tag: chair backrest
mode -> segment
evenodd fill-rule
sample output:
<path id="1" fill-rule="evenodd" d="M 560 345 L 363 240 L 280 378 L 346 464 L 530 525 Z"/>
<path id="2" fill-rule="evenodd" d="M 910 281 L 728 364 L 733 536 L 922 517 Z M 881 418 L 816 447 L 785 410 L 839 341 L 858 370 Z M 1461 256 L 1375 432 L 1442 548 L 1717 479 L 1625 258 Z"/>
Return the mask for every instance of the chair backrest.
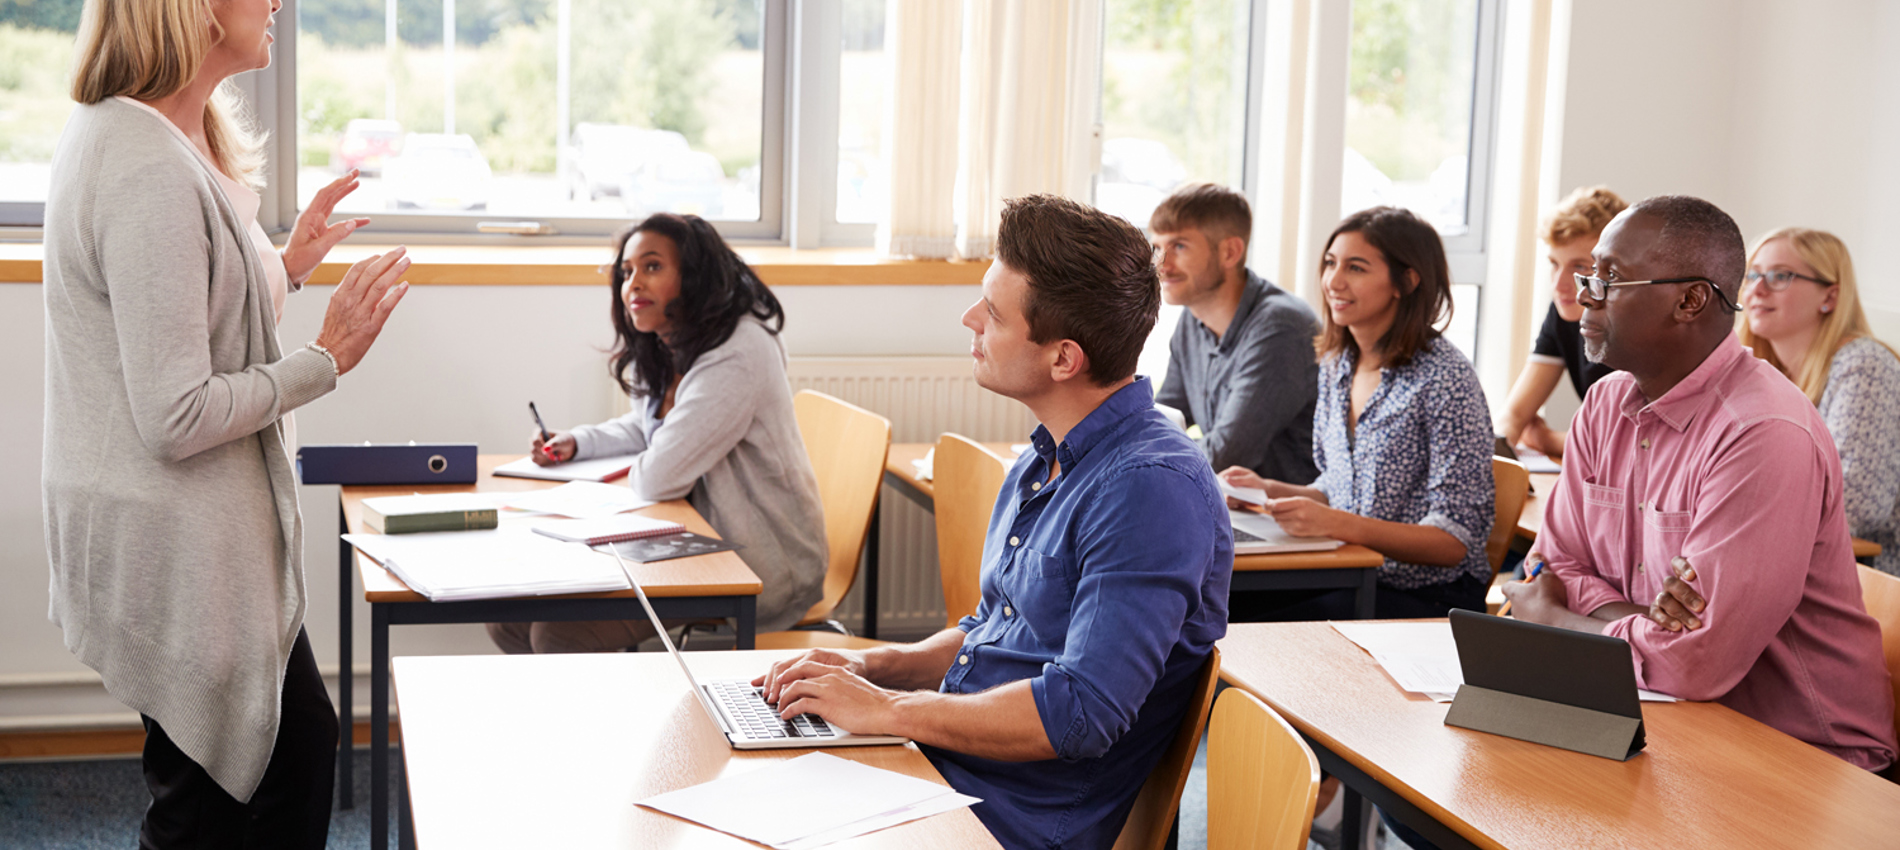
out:
<path id="1" fill-rule="evenodd" d="M 1321 777 L 1316 757 L 1302 738 L 1280 715 L 1253 695 L 1236 687 L 1224 690 L 1211 715 L 1207 769 L 1207 847 L 1211 850 L 1302 850 L 1306 848 Z"/>
<path id="2" fill-rule="evenodd" d="M 809 625 L 825 621 L 853 585 L 876 504 L 890 443 L 891 425 L 886 418 L 826 394 L 804 389 L 794 396 L 795 417 L 816 478 L 823 511 L 829 558 L 822 599 L 809 610 L 799 624 Z"/>
<path id="3" fill-rule="evenodd" d="M 1166 846 L 1179 807 L 1180 799 L 1206 726 L 1220 669 L 1220 657 L 1217 649 L 1212 649 L 1197 678 L 1188 705 L 1188 710 L 1168 748 L 1139 791 L 1136 801 L 1114 845 L 1114 850 L 1160 850 Z"/>
<path id="4" fill-rule="evenodd" d="M 974 614 L 980 600 L 980 570 L 987 527 L 1008 470 L 1008 462 L 981 444 L 955 433 L 945 433 L 939 437 L 932 459 L 932 478 L 938 554 L 948 627 L 955 627 L 962 617 Z"/>
<path id="5" fill-rule="evenodd" d="M 1516 460 L 1493 456 L 1496 514 L 1493 527 L 1486 544 L 1486 556 L 1494 573 L 1500 569 L 1515 533 L 1524 504 L 1528 497 L 1530 481 L 1527 468 Z"/>
<path id="6" fill-rule="evenodd" d="M 1900 729 L 1900 578 L 1864 565 L 1858 565 L 1867 612 L 1879 622 L 1881 629 L 1883 653 L 1894 691 L 1896 729 Z"/>

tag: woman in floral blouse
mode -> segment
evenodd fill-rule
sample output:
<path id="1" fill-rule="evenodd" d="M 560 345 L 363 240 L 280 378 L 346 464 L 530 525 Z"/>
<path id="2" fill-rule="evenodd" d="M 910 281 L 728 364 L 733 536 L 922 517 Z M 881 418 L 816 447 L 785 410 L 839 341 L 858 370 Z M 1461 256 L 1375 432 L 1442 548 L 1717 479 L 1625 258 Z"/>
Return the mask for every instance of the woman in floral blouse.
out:
<path id="1" fill-rule="evenodd" d="M 1366 546 L 1387 556 L 1380 573 L 1376 607 L 1379 618 L 1443 616 L 1451 607 L 1482 610 L 1491 573 L 1484 547 L 1494 521 L 1493 436 L 1486 399 L 1470 361 L 1441 335 L 1451 310 L 1449 269 L 1442 244 L 1433 227 L 1405 209 L 1376 207 L 1349 216 L 1330 236 L 1320 267 L 1326 311 L 1319 347 L 1321 374 L 1314 428 L 1314 455 L 1321 476 L 1309 487 L 1262 479 L 1242 467 L 1229 468 L 1220 474 L 1231 485 L 1266 489 L 1272 514 L 1288 534 L 1329 537 Z M 1351 617 L 1351 591 L 1282 593 L 1235 601 L 1242 618 L 1299 619 Z"/>
<path id="2" fill-rule="evenodd" d="M 1893 350 L 1873 337 L 1859 301 L 1851 257 L 1842 241 L 1826 231 L 1787 227 L 1762 237 L 1751 250 L 1743 297 L 1744 315 L 1739 321 L 1739 339 L 1757 355 L 1790 377 L 1816 404 L 1836 444 L 1842 464 L 1846 511 L 1853 535 L 1882 545 L 1875 567 L 1900 575 L 1900 362 Z"/>

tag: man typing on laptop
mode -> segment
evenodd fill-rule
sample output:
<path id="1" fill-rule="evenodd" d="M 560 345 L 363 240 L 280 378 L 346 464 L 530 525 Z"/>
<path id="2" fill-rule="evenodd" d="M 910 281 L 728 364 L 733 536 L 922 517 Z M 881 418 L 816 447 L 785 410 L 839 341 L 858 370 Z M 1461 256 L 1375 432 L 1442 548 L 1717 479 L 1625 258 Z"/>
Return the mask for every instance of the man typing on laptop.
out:
<path id="1" fill-rule="evenodd" d="M 954 788 L 985 800 L 974 811 L 1006 847 L 1110 847 L 1185 713 L 1195 678 L 1225 628 L 1233 546 L 1224 503 L 1201 450 L 1154 409 L 1150 382 L 1133 374 L 1138 353 L 1156 318 L 1160 296 L 1151 251 L 1141 232 L 1120 219 L 1060 198 L 1034 196 L 1010 201 L 1003 214 L 995 260 L 983 281 L 983 298 L 966 313 L 979 385 L 1028 405 L 1041 424 L 1004 482 L 985 543 L 982 600 L 974 616 L 922 642 L 863 651 L 815 650 L 778 664 L 758 680 L 785 718 L 808 712 L 856 733 L 903 735 L 917 741 Z"/>

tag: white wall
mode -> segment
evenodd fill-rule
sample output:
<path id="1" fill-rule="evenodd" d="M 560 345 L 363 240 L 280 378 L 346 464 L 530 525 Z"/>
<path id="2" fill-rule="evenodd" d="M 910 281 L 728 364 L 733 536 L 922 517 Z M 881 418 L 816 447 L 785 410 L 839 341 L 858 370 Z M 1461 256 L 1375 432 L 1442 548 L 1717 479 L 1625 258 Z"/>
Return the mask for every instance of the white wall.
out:
<path id="1" fill-rule="evenodd" d="M 613 337 L 604 315 L 609 298 L 605 287 L 424 286 L 413 288 L 358 371 L 344 377 L 335 393 L 296 413 L 301 442 L 471 441 L 494 452 L 519 450 L 532 427 L 525 404 L 532 398 L 553 428 L 606 419 L 615 401 L 603 354 Z M 0 285 L 0 441 L 16 460 L 0 482 L 0 696 L 0 728 L 43 720 L 48 715 L 96 715 L 122 711 L 63 647 L 58 630 L 46 620 L 48 573 L 41 530 L 39 462 L 42 437 L 44 340 L 40 285 Z M 776 290 L 787 310 L 786 341 L 793 356 L 958 356 L 968 354 L 969 334 L 958 318 L 978 296 L 976 287 L 787 287 Z M 310 598 L 306 625 L 320 665 L 337 663 L 336 487 L 300 487 L 306 526 L 305 564 Z M 492 651 L 479 626 L 435 626 L 392 629 L 392 648 L 401 655 Z M 321 287 L 291 296 L 280 335 L 286 345 L 299 345 L 316 335 L 331 288 Z M 357 666 L 367 665 L 368 615 L 358 595 L 355 620 Z"/>

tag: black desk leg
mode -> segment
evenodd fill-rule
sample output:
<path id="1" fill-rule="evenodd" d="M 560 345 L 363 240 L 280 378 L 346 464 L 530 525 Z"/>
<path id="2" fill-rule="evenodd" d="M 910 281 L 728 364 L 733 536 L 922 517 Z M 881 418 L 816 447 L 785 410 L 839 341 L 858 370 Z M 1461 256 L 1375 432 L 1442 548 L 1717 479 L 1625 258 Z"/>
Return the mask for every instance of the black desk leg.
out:
<path id="1" fill-rule="evenodd" d="M 339 622 L 339 677 L 338 681 L 340 740 L 337 781 L 340 809 L 353 809 L 353 572 L 353 548 L 339 536 L 347 530 L 347 520 L 339 499 L 338 528 Z"/>
<path id="2" fill-rule="evenodd" d="M 399 846 L 400 850 L 415 850 L 416 846 L 410 805 L 409 790 L 405 779 L 398 788 L 398 816 Z M 406 778 L 406 764 L 404 774 Z"/>
<path id="3" fill-rule="evenodd" d="M 862 635 L 867 638 L 875 639 L 877 635 L 881 523 L 881 498 L 874 506 L 861 557 L 860 571 L 863 575 L 863 623 L 861 629 Z"/>
<path id="4" fill-rule="evenodd" d="M 750 650 L 755 648 L 756 630 L 756 597 L 746 596 L 738 599 L 739 609 L 736 632 L 736 648 L 740 650 Z"/>
<path id="5" fill-rule="evenodd" d="M 372 620 L 371 723 L 371 765 L 370 834 L 372 850 L 387 850 L 388 843 L 389 745 L 388 737 L 389 653 L 388 639 L 390 614 L 386 605 L 371 604 Z"/>
<path id="6" fill-rule="evenodd" d="M 1374 569 L 1364 570 L 1360 585 L 1355 594 L 1355 616 L 1359 619 L 1374 619 L 1376 612 L 1376 589 L 1378 570 Z"/>
<path id="7" fill-rule="evenodd" d="M 1359 850 L 1364 826 L 1363 797 L 1356 791 L 1342 783 L 1339 792 L 1342 796 L 1339 850 Z"/>

